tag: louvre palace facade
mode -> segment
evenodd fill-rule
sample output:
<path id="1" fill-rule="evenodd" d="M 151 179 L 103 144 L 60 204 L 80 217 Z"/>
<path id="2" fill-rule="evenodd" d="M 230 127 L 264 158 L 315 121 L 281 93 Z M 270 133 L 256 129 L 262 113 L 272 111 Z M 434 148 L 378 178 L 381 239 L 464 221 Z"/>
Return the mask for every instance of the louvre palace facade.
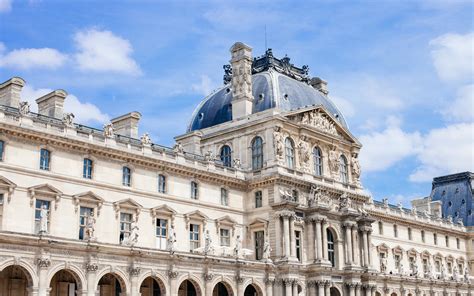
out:
<path id="1" fill-rule="evenodd" d="M 74 115 L 63 108 L 68 93 L 58 89 L 37 99 L 38 113 L 30 112 L 29 104 L 20 100 L 20 92 L 26 81 L 16 76 L 0 84 L 0 296 L 74 296 L 156 296 L 160 295 L 201 296 L 471 296 L 472 238 L 470 227 L 474 222 L 471 218 L 473 173 L 464 173 L 436 178 L 430 196 L 413 201 L 412 209 L 375 200 L 363 190 L 360 180 L 361 170 L 358 159 L 361 144 L 351 133 L 343 116 L 328 96 L 327 83 L 322 79 L 308 77 L 308 66 L 296 67 L 287 56 L 279 60 L 269 49 L 263 56 L 253 58 L 251 47 L 238 42 L 231 47 L 230 65 L 224 66 L 224 85 L 205 98 L 194 111 L 186 133 L 175 138 L 176 144 L 171 149 L 152 142 L 148 134 L 139 133 L 140 113 L 135 111 L 114 118 L 100 130 L 74 122 Z"/>

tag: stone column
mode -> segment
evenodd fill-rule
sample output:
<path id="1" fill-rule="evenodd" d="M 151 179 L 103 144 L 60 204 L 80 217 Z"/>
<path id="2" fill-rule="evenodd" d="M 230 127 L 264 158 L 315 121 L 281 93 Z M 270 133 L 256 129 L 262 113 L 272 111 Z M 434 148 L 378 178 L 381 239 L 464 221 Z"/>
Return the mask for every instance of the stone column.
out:
<path id="1" fill-rule="evenodd" d="M 364 267 L 368 267 L 369 266 L 368 261 L 369 254 L 368 247 L 368 239 L 367 232 L 364 227 L 362 234 L 363 232 L 363 243 Z"/>
<path id="2" fill-rule="evenodd" d="M 240 296 L 244 294 L 244 288 L 243 284 L 244 282 L 244 278 L 242 278 L 239 274 L 237 277 L 236 275 L 237 289 L 237 296 Z"/>
<path id="3" fill-rule="evenodd" d="M 94 263 L 88 263 L 86 264 L 87 280 L 87 296 L 95 296 L 98 289 L 97 285 L 95 284 L 96 280 L 96 273 L 98 269 L 98 265 Z"/>
<path id="4" fill-rule="evenodd" d="M 352 283 L 348 285 L 349 292 L 349 296 L 355 296 L 355 284 Z"/>
<path id="5" fill-rule="evenodd" d="M 368 244 L 367 248 L 368 258 L 367 267 L 370 268 L 372 267 L 372 248 L 371 250 L 372 243 L 371 232 L 372 234 L 372 229 L 369 225 L 369 228 L 367 232 L 367 244 Z"/>
<path id="6" fill-rule="evenodd" d="M 352 249 L 351 234 L 351 226 L 353 226 L 349 223 L 345 223 L 344 225 L 345 229 L 345 239 L 346 257 L 346 263 L 347 265 L 351 265 L 352 261 L 352 252 L 351 254 Z"/>
<path id="7" fill-rule="evenodd" d="M 353 252 L 353 261 L 355 265 L 360 266 L 359 259 L 360 250 L 359 246 L 360 240 L 357 240 L 358 230 L 357 226 L 355 224 L 352 228 L 352 234 Z"/>
<path id="8" fill-rule="evenodd" d="M 331 283 L 330 281 L 326 281 L 325 284 L 325 296 L 330 296 L 330 289 Z"/>
<path id="9" fill-rule="evenodd" d="M 214 275 L 209 273 L 205 273 L 204 275 L 205 287 L 205 295 L 208 296 L 212 296 L 213 289 L 212 284 L 212 280 Z"/>
<path id="10" fill-rule="evenodd" d="M 315 245 L 316 249 L 315 250 L 315 259 L 319 262 L 322 260 L 323 256 L 322 244 L 321 225 L 321 219 L 316 219 L 315 222 L 316 233 L 315 238 Z"/>
<path id="11" fill-rule="evenodd" d="M 297 280 L 294 280 L 293 283 L 293 293 L 292 295 L 294 296 L 298 296 L 298 285 Z"/>
<path id="12" fill-rule="evenodd" d="M 324 281 L 319 281 L 317 282 L 318 288 L 318 296 L 324 296 Z"/>
<path id="13" fill-rule="evenodd" d="M 359 284 L 355 284 L 355 296 L 360 296 L 360 291 L 361 285 Z"/>
<path id="14" fill-rule="evenodd" d="M 328 258 L 327 241 L 327 221 L 326 219 L 322 219 L 321 223 L 322 233 L 322 248 L 323 256 L 324 261 L 328 262 Z"/>
<path id="15" fill-rule="evenodd" d="M 137 296 L 141 295 L 139 290 L 140 288 L 138 282 L 138 277 L 140 273 L 140 269 L 136 267 L 132 267 L 131 269 L 130 267 L 130 274 L 131 290 L 129 295 L 132 296 Z"/>
<path id="16" fill-rule="evenodd" d="M 308 282 L 307 287 L 308 287 L 309 295 L 310 296 L 317 296 L 317 285 L 315 281 L 310 281 L 312 282 Z"/>
<path id="17" fill-rule="evenodd" d="M 293 216 L 290 216 L 289 222 L 290 230 L 290 244 L 291 248 L 290 251 L 290 255 L 292 259 L 296 258 L 296 244 L 295 233 L 295 229 L 294 224 L 295 220 Z"/>
<path id="18" fill-rule="evenodd" d="M 38 270 L 38 277 L 39 281 L 38 290 L 38 296 L 49 296 L 50 288 L 48 281 L 47 283 L 48 271 L 49 267 L 51 264 L 50 260 L 47 258 L 40 258 L 37 260 Z"/>
<path id="19" fill-rule="evenodd" d="M 370 296 L 375 296 L 376 294 L 376 287 L 377 289 L 376 285 L 374 285 L 370 287 Z"/>
<path id="20" fill-rule="evenodd" d="M 277 279 L 279 280 L 275 280 L 273 287 L 273 295 L 276 296 L 282 296 L 283 294 L 283 283 L 281 279 Z"/>
<path id="21" fill-rule="evenodd" d="M 283 253 L 284 252 L 283 247 L 283 241 L 281 225 L 282 222 L 281 217 L 278 213 L 276 216 L 275 223 L 275 229 L 276 247 L 276 251 L 275 249 L 276 255 L 281 257 L 284 256 Z"/>
<path id="22" fill-rule="evenodd" d="M 312 219 L 308 219 L 310 220 L 307 220 L 308 228 L 307 234 L 308 244 L 308 251 L 307 253 L 308 259 L 312 259 L 311 258 L 315 260 L 318 257 L 314 256 L 316 255 L 316 251 L 315 238 L 314 223 Z"/>
<path id="23" fill-rule="evenodd" d="M 170 291 L 166 294 L 173 295 L 177 295 L 178 293 L 177 280 L 178 274 L 179 274 L 178 272 L 173 270 L 174 269 L 169 269 L 168 272 L 169 283 Z"/>
<path id="24" fill-rule="evenodd" d="M 285 296 L 292 295 L 292 286 L 293 280 L 289 279 L 285 279 L 283 280 L 285 287 Z"/>
<path id="25" fill-rule="evenodd" d="M 273 296 L 273 285 L 275 280 L 273 279 L 267 278 L 265 284 L 266 282 L 266 296 Z M 212 295 L 212 291 L 211 294 L 209 295 Z"/>
<path id="26" fill-rule="evenodd" d="M 286 258 L 290 257 L 290 243 L 289 239 L 290 235 L 289 222 L 289 217 L 285 215 L 284 217 L 283 215 L 283 227 L 284 245 L 284 257 Z"/>

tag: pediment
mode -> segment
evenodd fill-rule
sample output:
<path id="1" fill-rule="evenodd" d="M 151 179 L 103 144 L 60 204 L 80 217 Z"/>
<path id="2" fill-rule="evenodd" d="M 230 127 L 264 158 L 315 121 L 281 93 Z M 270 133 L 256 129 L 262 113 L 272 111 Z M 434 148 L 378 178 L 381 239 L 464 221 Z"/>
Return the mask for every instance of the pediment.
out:
<path id="1" fill-rule="evenodd" d="M 297 124 L 325 134 L 334 137 L 339 138 L 343 138 L 349 141 L 360 145 L 360 142 L 351 134 L 349 130 L 338 121 L 331 113 L 326 110 L 324 106 L 321 105 L 317 106 L 313 106 L 306 108 L 300 109 L 296 111 L 286 114 L 286 117 L 291 121 Z"/>
<path id="2" fill-rule="evenodd" d="M 77 212 L 81 203 L 95 205 L 97 208 L 97 215 L 100 215 L 100 210 L 104 202 L 104 199 L 99 196 L 91 191 L 87 191 L 73 196 L 73 198 L 75 205 L 75 211 Z"/>
<path id="3" fill-rule="evenodd" d="M 122 209 L 141 209 L 142 207 L 140 204 L 132 199 L 128 198 L 114 203 L 114 207 Z"/>
<path id="4" fill-rule="evenodd" d="M 185 214 L 185 215 L 187 219 L 205 220 L 209 219 L 208 218 L 208 217 L 200 211 L 198 210 L 192 212 Z"/>
<path id="5" fill-rule="evenodd" d="M 237 224 L 237 222 L 229 216 L 227 214 L 226 216 L 216 219 L 216 221 L 218 224 L 222 224 L 233 225 Z"/>
<path id="6" fill-rule="evenodd" d="M 403 255 L 404 250 L 401 246 L 397 246 L 392 249 L 393 254 L 396 254 Z"/>
<path id="7" fill-rule="evenodd" d="M 45 195 L 53 196 L 62 195 L 62 192 L 53 186 L 49 184 L 40 184 L 42 185 L 38 185 L 31 187 L 29 187 L 28 190 L 31 194 L 36 195 L 40 194 Z"/>
<path id="8" fill-rule="evenodd" d="M 166 205 L 163 205 L 152 208 L 151 211 L 153 216 L 156 216 L 160 214 L 168 216 L 172 216 L 176 214 L 177 212 L 173 209 L 170 207 Z"/>
<path id="9" fill-rule="evenodd" d="M 7 199 L 9 203 L 11 200 L 12 195 L 17 185 L 8 179 L 2 176 L 0 176 L 0 190 L 6 190 L 7 192 Z"/>
<path id="10" fill-rule="evenodd" d="M 432 255 L 426 250 L 421 253 L 421 257 L 428 258 Z"/>
<path id="11" fill-rule="evenodd" d="M 249 225 L 251 227 L 258 226 L 262 225 L 267 226 L 269 222 L 268 220 L 260 218 L 256 218 L 256 219 L 252 221 Z"/>
<path id="12" fill-rule="evenodd" d="M 389 248 L 390 249 L 388 245 L 384 243 L 383 243 L 377 246 L 378 253 L 379 252 L 388 252 Z"/>
<path id="13" fill-rule="evenodd" d="M 409 249 L 407 252 L 408 256 L 415 256 L 419 253 L 413 248 Z"/>

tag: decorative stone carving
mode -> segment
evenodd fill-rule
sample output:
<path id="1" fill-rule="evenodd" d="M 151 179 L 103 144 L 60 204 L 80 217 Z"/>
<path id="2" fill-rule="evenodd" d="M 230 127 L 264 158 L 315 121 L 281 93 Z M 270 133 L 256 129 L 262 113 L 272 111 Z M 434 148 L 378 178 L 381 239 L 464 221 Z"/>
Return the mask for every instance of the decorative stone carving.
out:
<path id="1" fill-rule="evenodd" d="M 108 138 L 113 138 L 114 136 L 114 130 L 113 125 L 112 123 L 108 123 L 103 126 L 103 132 L 105 137 Z"/>
<path id="2" fill-rule="evenodd" d="M 447 272 L 446 267 L 444 263 L 442 263 L 441 268 L 440 279 L 445 280 L 447 279 Z"/>
<path id="3" fill-rule="evenodd" d="M 275 152 L 275 156 L 278 161 L 282 161 L 284 158 L 284 150 L 283 137 L 280 130 L 280 127 L 276 127 L 273 133 L 274 145 Z"/>
<path id="4" fill-rule="evenodd" d="M 44 205 L 41 207 L 40 214 L 40 225 L 39 234 L 42 235 L 47 234 L 48 232 L 48 210 L 46 205 Z"/>
<path id="5" fill-rule="evenodd" d="M 132 247 L 136 245 L 138 241 L 139 235 L 139 228 L 136 220 L 135 217 L 132 221 L 131 225 L 131 229 L 130 236 L 126 239 L 125 239 L 121 242 L 124 244 Z"/>
<path id="6" fill-rule="evenodd" d="M 311 171 L 310 170 L 310 160 L 311 156 L 310 147 L 309 143 L 306 141 L 306 137 L 305 136 L 301 136 L 298 143 L 299 157 L 300 165 L 303 170 L 307 172 Z"/>
<path id="7" fill-rule="evenodd" d="M 381 257 L 380 262 L 380 269 L 381 273 L 387 273 L 387 269 L 388 265 L 387 258 L 385 257 Z"/>
<path id="8" fill-rule="evenodd" d="M 148 133 L 145 133 L 141 136 L 140 141 L 141 139 L 141 144 L 144 145 L 151 145 L 152 143 L 152 141 Z"/>
<path id="9" fill-rule="evenodd" d="M 214 154 L 211 150 L 209 150 L 205 153 L 204 157 L 206 161 L 210 161 L 209 162 L 214 160 L 215 159 Z"/>
<path id="10" fill-rule="evenodd" d="M 19 103 L 19 111 L 20 115 L 25 116 L 29 114 L 30 112 L 30 105 L 27 101 L 23 101 Z"/>
<path id="11" fill-rule="evenodd" d="M 239 169 L 241 168 L 241 160 L 237 158 L 233 159 L 233 166 L 234 168 Z"/>
<path id="12" fill-rule="evenodd" d="M 234 251 L 234 255 L 237 259 L 238 258 L 241 256 L 242 246 L 242 241 L 240 237 L 240 235 L 237 235 L 235 243 Z"/>
<path id="13" fill-rule="evenodd" d="M 167 243 L 167 250 L 172 254 L 174 254 L 175 250 L 176 236 L 174 228 L 174 225 L 171 225 L 169 231 Z"/>
<path id="14" fill-rule="evenodd" d="M 38 258 L 37 260 L 37 264 L 39 268 L 48 268 L 51 264 L 51 262 L 49 258 L 47 258 L 41 257 L 43 258 Z"/>
<path id="15" fill-rule="evenodd" d="M 232 80 L 232 66 L 229 64 L 225 64 L 227 65 L 223 65 L 224 72 L 223 81 L 225 85 L 229 84 Z"/>
<path id="16" fill-rule="evenodd" d="M 85 268 L 86 271 L 89 272 L 95 272 L 97 271 L 99 267 L 98 264 L 94 263 L 86 263 Z"/>
<path id="17" fill-rule="evenodd" d="M 212 245 L 212 238 L 209 232 L 209 230 L 206 230 L 204 238 L 205 238 L 205 242 L 204 251 L 205 255 L 212 254 L 214 250 L 214 249 Z"/>
<path id="18" fill-rule="evenodd" d="M 358 185 L 360 185 L 360 181 L 361 169 L 360 164 L 358 159 L 358 155 L 355 153 L 352 154 L 351 163 L 352 175 L 355 183 Z"/>
<path id="19" fill-rule="evenodd" d="M 340 211 L 349 209 L 351 206 L 352 201 L 351 200 L 348 196 L 346 192 L 345 192 L 340 196 L 339 201 L 339 209 Z"/>
<path id="20" fill-rule="evenodd" d="M 293 192 L 291 189 L 287 188 L 279 188 L 280 198 L 283 202 L 284 201 L 296 202 L 295 197 L 294 195 L 293 197 Z"/>
<path id="21" fill-rule="evenodd" d="M 85 230 L 85 236 L 86 236 L 88 240 L 94 240 L 95 238 L 94 234 L 95 230 L 95 226 L 96 220 L 93 213 L 92 214 L 86 213 L 85 222 L 85 227 L 84 232 Z"/>
<path id="22" fill-rule="evenodd" d="M 181 143 L 179 142 L 177 143 L 173 146 L 173 150 L 175 153 L 179 153 L 180 154 L 184 153 L 184 149 Z"/>
<path id="23" fill-rule="evenodd" d="M 456 263 L 453 268 L 453 272 L 452 274 L 453 280 L 457 282 L 458 280 L 459 282 L 459 273 Z"/>
<path id="24" fill-rule="evenodd" d="M 73 113 L 65 113 L 63 116 L 62 120 L 65 125 L 69 127 L 74 127 L 74 119 L 75 117 Z"/>
<path id="25" fill-rule="evenodd" d="M 272 250 L 270 244 L 268 240 L 265 240 L 263 250 L 263 255 L 262 257 L 264 261 L 271 263 L 273 261 L 270 258 L 271 252 Z"/>
<path id="26" fill-rule="evenodd" d="M 308 206 L 317 205 L 321 204 L 328 205 L 332 202 L 326 191 L 321 187 L 313 184 L 311 187 L 308 198 Z"/>
<path id="27" fill-rule="evenodd" d="M 471 283 L 470 276 L 470 272 L 468 267 L 466 266 L 464 269 L 464 282 L 469 284 Z"/>
<path id="28" fill-rule="evenodd" d="M 179 273 L 178 271 L 174 271 L 173 267 L 172 269 L 171 267 L 167 272 L 168 277 L 172 279 L 176 279 L 178 277 Z"/>
<path id="29" fill-rule="evenodd" d="M 210 273 L 205 273 L 203 276 L 204 280 L 207 281 L 212 281 L 213 277 L 214 279 L 214 274 Z"/>
<path id="30" fill-rule="evenodd" d="M 131 276 L 138 276 L 140 273 L 140 268 L 138 267 L 130 267 L 129 270 Z"/>
<path id="31" fill-rule="evenodd" d="M 338 180 L 339 178 L 339 169 L 340 161 L 336 146 L 334 146 L 330 149 L 328 158 L 329 162 L 329 165 L 330 171 L 334 179 Z"/>
<path id="32" fill-rule="evenodd" d="M 388 198 L 383 198 L 382 201 L 384 207 L 387 208 L 388 208 L 388 204 L 389 206 L 388 202 Z"/>
<path id="33" fill-rule="evenodd" d="M 232 76 L 232 83 L 233 95 L 236 97 L 245 97 L 249 98 L 252 97 L 251 80 L 251 63 L 240 63 L 238 68 L 231 70 L 233 71 Z"/>
<path id="34" fill-rule="evenodd" d="M 320 110 L 312 110 L 302 113 L 295 117 L 296 121 L 304 125 L 309 125 L 321 131 L 335 136 L 339 135 L 336 128 L 336 125 L 332 119 L 326 114 Z"/>

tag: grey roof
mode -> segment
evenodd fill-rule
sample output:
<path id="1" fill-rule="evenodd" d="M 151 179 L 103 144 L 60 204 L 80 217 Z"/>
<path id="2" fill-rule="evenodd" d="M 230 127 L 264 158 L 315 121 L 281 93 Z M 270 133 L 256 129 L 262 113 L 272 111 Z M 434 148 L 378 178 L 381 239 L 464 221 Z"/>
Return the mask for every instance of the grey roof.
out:
<path id="1" fill-rule="evenodd" d="M 301 81 L 280 73 L 272 68 L 269 68 L 262 72 L 252 74 L 252 91 L 254 99 L 253 103 L 252 114 L 273 108 L 277 108 L 283 111 L 291 111 L 306 107 L 321 105 L 337 119 L 346 128 L 348 127 L 342 114 L 330 100 L 330 99 L 304 81 Z M 195 110 L 191 118 L 188 128 L 188 132 L 214 126 L 232 120 L 231 99 L 232 101 L 232 90 L 229 85 L 225 85 L 217 90 L 202 101 Z"/>
<path id="2" fill-rule="evenodd" d="M 432 201 L 442 201 L 442 215 L 444 219 L 450 216 L 454 219 L 462 219 L 464 225 L 469 226 L 474 226 L 473 191 L 474 174 L 470 172 L 461 173 L 434 178 L 432 185 L 431 197 Z"/>

